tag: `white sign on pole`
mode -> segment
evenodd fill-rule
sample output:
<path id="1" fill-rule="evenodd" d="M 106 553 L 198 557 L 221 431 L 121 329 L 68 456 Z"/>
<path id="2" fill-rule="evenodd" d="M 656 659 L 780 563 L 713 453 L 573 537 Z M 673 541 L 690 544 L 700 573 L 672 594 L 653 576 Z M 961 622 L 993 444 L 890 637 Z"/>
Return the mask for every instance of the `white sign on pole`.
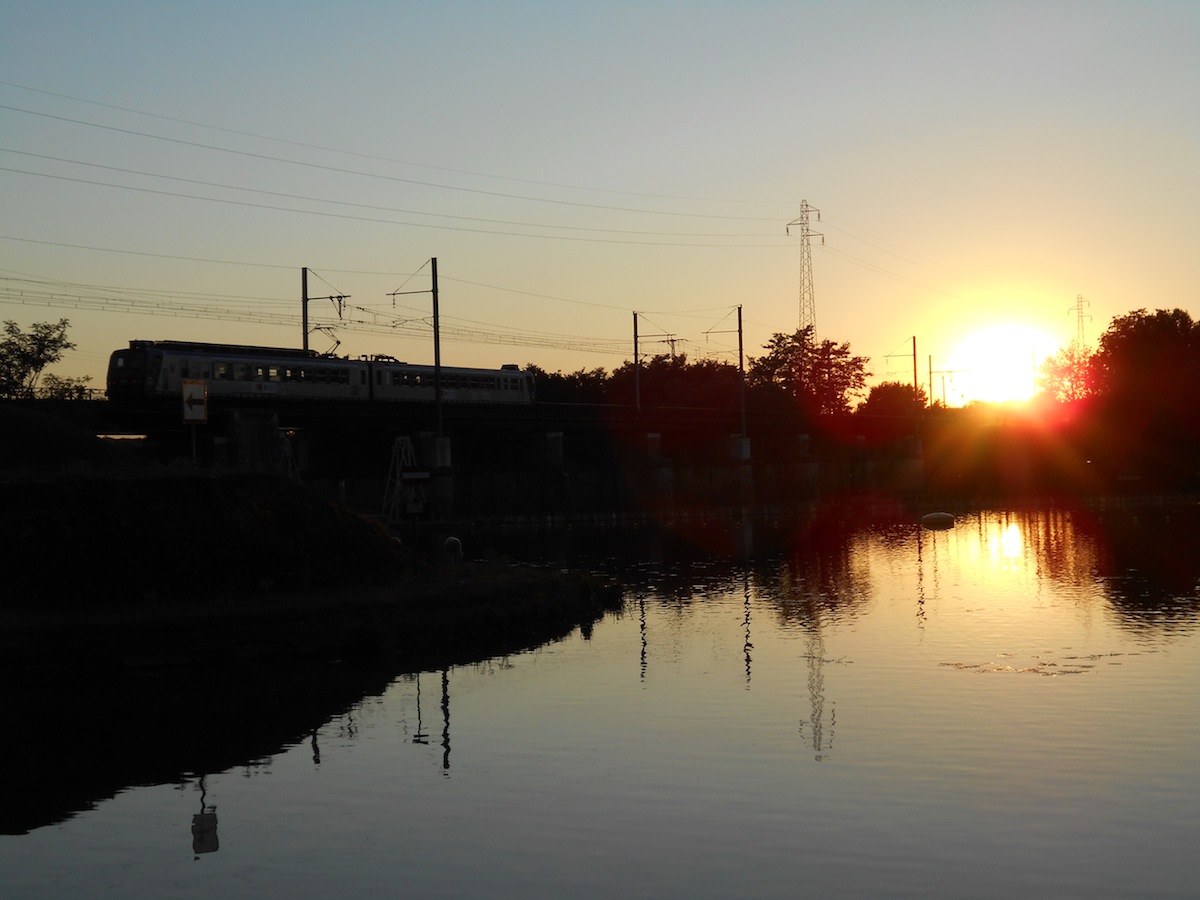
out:
<path id="1" fill-rule="evenodd" d="M 184 379 L 182 383 L 183 418 L 184 424 L 205 424 L 207 420 L 207 383 L 202 380 L 194 380 Z"/>

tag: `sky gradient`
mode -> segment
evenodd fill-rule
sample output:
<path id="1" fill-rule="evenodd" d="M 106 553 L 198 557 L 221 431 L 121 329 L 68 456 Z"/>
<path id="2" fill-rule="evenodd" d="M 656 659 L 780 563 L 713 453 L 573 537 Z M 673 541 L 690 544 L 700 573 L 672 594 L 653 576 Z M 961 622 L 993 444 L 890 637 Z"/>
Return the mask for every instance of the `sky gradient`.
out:
<path id="1" fill-rule="evenodd" d="M 871 358 L 872 380 L 911 380 L 914 335 L 921 382 L 956 403 L 982 394 L 983 357 L 1002 344 L 1023 376 L 1041 354 L 1076 337 L 1076 297 L 1085 298 L 1085 337 L 1091 346 L 1113 317 L 1143 307 L 1200 310 L 1200 2 L 880 3 L 318 3 L 0 2 L 0 317 L 23 325 L 69 317 L 78 348 L 54 371 L 103 381 L 107 355 L 136 337 L 300 346 L 300 267 L 311 267 L 310 296 L 346 295 L 340 325 L 332 301 L 313 301 L 313 320 L 333 326 L 340 352 L 431 361 L 430 300 L 429 289 L 429 259 L 437 256 L 445 365 L 535 364 L 552 371 L 616 367 L 631 357 L 634 310 L 647 352 L 677 351 L 736 362 L 736 306 L 743 306 L 746 355 L 755 357 L 772 334 L 797 328 L 800 240 L 786 229 L 806 201 L 822 213 L 812 248 L 817 332 Z M 335 338 L 318 331 L 310 345 L 325 351 Z"/>

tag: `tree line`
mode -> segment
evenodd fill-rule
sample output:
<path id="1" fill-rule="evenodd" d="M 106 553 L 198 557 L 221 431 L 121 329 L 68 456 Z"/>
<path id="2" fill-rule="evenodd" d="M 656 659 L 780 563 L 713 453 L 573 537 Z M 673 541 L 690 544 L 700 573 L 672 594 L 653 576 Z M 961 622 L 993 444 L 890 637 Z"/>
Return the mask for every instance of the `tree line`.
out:
<path id="1" fill-rule="evenodd" d="M 663 408 L 736 408 L 742 399 L 743 379 L 738 364 L 711 359 L 690 360 L 685 353 L 655 355 L 637 364 L 629 360 L 610 372 L 602 368 L 567 373 L 546 371 L 532 363 L 526 367 L 534 374 L 538 400 L 559 403 L 636 405 L 648 410 Z M 763 355 L 749 358 L 745 371 L 744 388 L 748 406 L 758 409 L 789 409 L 804 417 L 850 414 L 866 392 L 869 358 L 852 354 L 850 343 L 816 339 L 811 325 L 789 334 L 777 333 L 763 346 Z"/>

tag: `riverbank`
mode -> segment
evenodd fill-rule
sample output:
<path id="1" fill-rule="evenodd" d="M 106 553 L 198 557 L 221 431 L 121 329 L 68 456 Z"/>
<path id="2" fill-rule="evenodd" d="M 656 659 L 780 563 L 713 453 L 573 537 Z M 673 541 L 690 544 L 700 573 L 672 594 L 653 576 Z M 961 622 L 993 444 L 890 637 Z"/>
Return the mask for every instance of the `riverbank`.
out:
<path id="1" fill-rule="evenodd" d="M 0 672 L 11 679 L 58 671 L 109 672 L 158 667 L 217 666 L 256 660 L 379 660 L 398 671 L 444 666 L 522 649 L 561 636 L 621 605 L 619 586 L 585 575 L 514 566 L 499 558 L 450 564 L 397 542 L 379 523 L 334 506 L 282 477 L 142 464 L 117 441 L 102 441 L 51 417 L 0 406 L 5 446 L 0 462 L 0 540 L 7 562 L 0 611 Z"/>

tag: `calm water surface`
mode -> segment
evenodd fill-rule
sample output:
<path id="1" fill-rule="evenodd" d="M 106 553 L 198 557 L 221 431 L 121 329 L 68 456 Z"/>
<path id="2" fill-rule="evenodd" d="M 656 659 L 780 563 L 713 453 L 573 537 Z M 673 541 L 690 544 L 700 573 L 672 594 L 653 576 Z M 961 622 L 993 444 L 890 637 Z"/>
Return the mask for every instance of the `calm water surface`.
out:
<path id="1" fill-rule="evenodd" d="M 951 531 L 931 532 L 912 525 L 820 527 L 796 535 L 789 554 L 749 563 L 665 559 L 620 567 L 629 590 L 624 611 L 551 646 L 475 665 L 402 676 L 277 754 L 221 771 L 185 773 L 176 783 L 131 787 L 66 820 L 0 839 L 0 894 L 6 897 L 113 896 L 729 897 L 736 896 L 1180 897 L 1200 895 L 1200 524 L 1188 510 L 1132 514 L 1057 511 L 968 514 Z"/>

